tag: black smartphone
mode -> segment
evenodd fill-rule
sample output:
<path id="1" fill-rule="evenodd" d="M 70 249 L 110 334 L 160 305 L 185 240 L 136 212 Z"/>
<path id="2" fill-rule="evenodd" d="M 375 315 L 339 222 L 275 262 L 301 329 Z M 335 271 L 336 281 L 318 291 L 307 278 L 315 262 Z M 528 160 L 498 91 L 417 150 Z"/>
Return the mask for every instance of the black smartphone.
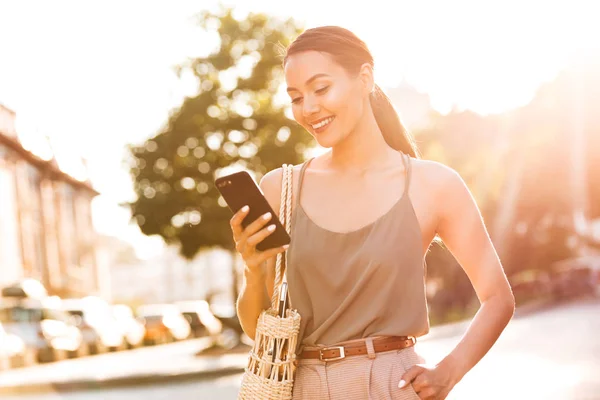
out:
<path id="1" fill-rule="evenodd" d="M 274 232 L 268 236 L 255 247 L 259 250 L 264 251 L 273 248 L 281 247 L 290 243 L 291 239 L 259 187 L 247 171 L 241 171 L 225 176 L 221 177 L 215 180 L 215 184 L 222 196 L 233 213 L 237 213 L 243 206 L 248 205 L 250 209 L 248 214 L 241 223 L 244 228 L 268 212 L 272 213 L 272 217 L 265 226 L 274 224 L 276 228 Z"/>

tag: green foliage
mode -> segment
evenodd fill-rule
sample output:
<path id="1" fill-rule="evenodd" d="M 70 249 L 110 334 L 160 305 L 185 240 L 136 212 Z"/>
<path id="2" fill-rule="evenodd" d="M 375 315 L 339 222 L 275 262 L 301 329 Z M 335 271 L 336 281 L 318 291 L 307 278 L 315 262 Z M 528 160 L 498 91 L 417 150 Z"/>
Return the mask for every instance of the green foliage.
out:
<path id="1" fill-rule="evenodd" d="M 281 52 L 301 30 L 293 20 L 282 21 L 260 14 L 252 14 L 243 20 L 235 20 L 230 9 L 224 9 L 219 15 L 205 12 L 198 15 L 198 23 L 204 30 L 216 32 L 221 44 L 216 51 L 205 57 L 190 60 L 177 68 L 177 73 L 192 72 L 198 83 L 198 94 L 185 100 L 179 109 L 174 112 L 161 132 L 141 145 L 130 147 L 131 169 L 137 199 L 130 204 L 132 215 L 145 235 L 161 235 L 168 244 L 180 244 L 182 255 L 191 259 L 201 248 L 216 246 L 233 250 L 229 220 L 232 214 L 221 199 L 213 180 L 225 171 L 245 169 L 254 172 L 256 179 L 285 163 L 300 163 L 307 148 L 312 145 L 312 137 L 285 114 L 287 103 L 276 104 L 277 94 L 284 80 Z"/>

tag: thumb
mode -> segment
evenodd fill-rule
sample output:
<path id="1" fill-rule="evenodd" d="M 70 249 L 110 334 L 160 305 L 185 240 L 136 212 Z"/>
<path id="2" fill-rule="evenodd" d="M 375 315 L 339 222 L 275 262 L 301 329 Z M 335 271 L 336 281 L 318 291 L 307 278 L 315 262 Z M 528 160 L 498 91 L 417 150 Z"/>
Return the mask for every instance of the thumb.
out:
<path id="1" fill-rule="evenodd" d="M 401 380 L 399 381 L 398 388 L 402 388 L 406 386 L 412 382 L 422 371 L 423 369 L 416 365 L 409 369 L 403 374 Z"/>

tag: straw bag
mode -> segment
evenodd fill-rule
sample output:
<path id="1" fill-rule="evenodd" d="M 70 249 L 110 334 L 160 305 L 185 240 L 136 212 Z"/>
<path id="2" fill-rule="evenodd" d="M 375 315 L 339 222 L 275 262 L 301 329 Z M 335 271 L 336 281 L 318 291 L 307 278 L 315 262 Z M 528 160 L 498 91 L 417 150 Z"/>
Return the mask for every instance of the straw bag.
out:
<path id="1" fill-rule="evenodd" d="M 276 272 L 273 295 L 270 308 L 262 312 L 258 318 L 254 345 L 249 354 L 248 364 L 242 379 L 238 400 L 291 400 L 294 378 L 297 344 L 301 318 L 297 311 L 289 308 L 285 309 L 285 317 L 278 316 L 277 308 L 280 300 L 282 286 L 287 287 L 285 274 L 286 256 L 285 252 L 278 254 L 276 264 Z M 289 235 L 291 229 L 292 201 L 292 174 L 293 166 L 284 164 L 282 168 L 283 172 L 280 213 L 279 217 Z"/>

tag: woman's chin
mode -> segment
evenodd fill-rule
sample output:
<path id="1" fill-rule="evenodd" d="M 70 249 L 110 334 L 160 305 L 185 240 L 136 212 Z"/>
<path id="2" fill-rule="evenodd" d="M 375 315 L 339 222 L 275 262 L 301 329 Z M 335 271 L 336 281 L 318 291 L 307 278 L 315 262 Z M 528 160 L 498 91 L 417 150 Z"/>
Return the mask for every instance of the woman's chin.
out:
<path id="1" fill-rule="evenodd" d="M 338 140 L 335 138 L 323 136 L 316 136 L 315 138 L 317 143 L 322 147 L 328 149 L 334 147 Z"/>

